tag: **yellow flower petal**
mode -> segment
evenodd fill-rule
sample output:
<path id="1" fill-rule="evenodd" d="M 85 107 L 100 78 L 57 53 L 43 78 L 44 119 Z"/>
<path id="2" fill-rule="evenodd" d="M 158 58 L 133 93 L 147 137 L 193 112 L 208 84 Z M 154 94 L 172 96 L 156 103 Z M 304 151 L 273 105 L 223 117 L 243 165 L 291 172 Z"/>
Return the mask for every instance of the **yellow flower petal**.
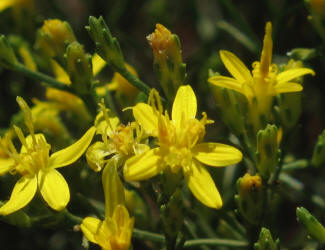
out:
<path id="1" fill-rule="evenodd" d="M 98 229 L 102 222 L 102 221 L 96 218 L 91 217 L 87 217 L 85 218 L 84 218 L 80 227 L 83 233 L 88 240 L 89 241 L 93 243 L 98 244 L 98 243 L 95 238 L 96 232 L 97 234 Z"/>
<path id="2" fill-rule="evenodd" d="M 52 65 L 52 69 L 55 76 L 57 80 L 68 85 L 72 84 L 71 83 L 69 76 L 66 72 L 55 60 L 51 60 Z"/>
<path id="3" fill-rule="evenodd" d="M 96 131 L 96 127 L 91 127 L 79 140 L 70 146 L 51 155 L 49 161 L 49 168 L 57 168 L 69 165 L 79 159 L 79 158 L 85 151 L 91 142 L 94 135 Z"/>
<path id="4" fill-rule="evenodd" d="M 241 60 L 231 52 L 225 50 L 221 50 L 220 52 L 220 56 L 223 63 L 232 76 L 240 82 L 243 83 L 243 82 L 252 81 L 252 76 L 249 70 Z"/>
<path id="5" fill-rule="evenodd" d="M 207 170 L 197 161 L 193 160 L 192 165 L 188 168 L 183 168 L 184 176 L 188 186 L 191 191 L 196 198 L 205 205 L 212 208 L 218 209 L 222 207 L 222 200 L 220 195 L 211 176 Z"/>
<path id="6" fill-rule="evenodd" d="M 31 177 L 23 176 L 18 181 L 15 185 L 12 192 L 11 196 L 8 202 L 3 205 L 0 209 L 0 214 L 3 215 L 7 215 L 12 213 L 24 207 L 31 201 L 35 194 L 37 189 L 37 180 L 36 176 Z"/>
<path id="7" fill-rule="evenodd" d="M 117 166 L 118 160 L 113 159 L 111 162 L 115 165 L 107 165 L 104 169 L 102 175 L 102 179 L 103 187 L 105 198 L 105 217 L 109 216 L 112 217 L 114 210 L 115 207 L 119 205 L 123 205 L 125 202 L 125 193 L 123 185 L 117 172 Z"/>
<path id="8" fill-rule="evenodd" d="M 134 117 L 148 134 L 151 135 L 156 136 L 157 134 L 158 118 L 158 114 L 154 112 L 154 111 L 151 106 L 148 105 L 143 103 L 139 103 L 134 107 L 133 108 L 133 113 Z"/>
<path id="9" fill-rule="evenodd" d="M 242 87 L 242 83 L 237 80 L 233 78 L 222 76 L 213 76 L 208 79 L 208 82 L 216 86 L 223 87 L 229 89 L 231 89 L 244 94 Z"/>
<path id="10" fill-rule="evenodd" d="M 219 167 L 235 164 L 241 161 L 242 159 L 242 154 L 239 150 L 234 147 L 225 144 L 217 143 L 203 143 L 196 145 L 192 150 L 192 152 L 195 158 L 202 163 L 211 166 Z"/>
<path id="11" fill-rule="evenodd" d="M 94 54 L 92 58 L 92 62 L 93 74 L 95 76 L 105 67 L 106 63 L 106 61 L 101 58 L 98 54 Z"/>
<path id="12" fill-rule="evenodd" d="M 277 84 L 274 88 L 274 92 L 271 94 L 276 95 L 281 93 L 296 92 L 302 91 L 303 88 L 301 84 L 289 82 L 284 82 L 281 84 Z"/>
<path id="13" fill-rule="evenodd" d="M 163 168 L 164 167 L 163 160 L 160 150 L 160 148 L 156 148 L 150 150 L 143 154 L 137 155 L 128 159 L 125 164 L 124 167 L 123 171 L 124 179 L 127 181 L 138 181 L 148 179 L 158 174 Z"/>
<path id="14" fill-rule="evenodd" d="M 282 72 L 278 74 L 276 78 L 277 80 L 277 85 L 280 84 L 284 83 L 297 78 L 304 75 L 309 74 L 315 75 L 315 73 L 312 69 L 306 68 L 293 68 L 295 69 L 290 69 Z"/>
<path id="15" fill-rule="evenodd" d="M 14 162 L 14 160 L 10 158 L 0 158 L 0 176 L 5 174 L 10 171 L 13 166 Z"/>
<path id="16" fill-rule="evenodd" d="M 40 170 L 38 174 L 38 185 L 43 198 L 51 208 L 55 210 L 60 211 L 64 209 L 68 203 L 70 199 L 70 194 L 68 185 L 65 180 L 63 176 L 55 169 L 49 170 Z"/>
<path id="17" fill-rule="evenodd" d="M 177 129 L 181 129 L 186 122 L 190 119 L 191 119 L 195 118 L 197 111 L 197 100 L 194 92 L 191 87 L 192 86 L 187 85 L 185 86 L 181 86 L 178 90 L 173 104 L 172 111 L 172 119 L 175 123 Z"/>

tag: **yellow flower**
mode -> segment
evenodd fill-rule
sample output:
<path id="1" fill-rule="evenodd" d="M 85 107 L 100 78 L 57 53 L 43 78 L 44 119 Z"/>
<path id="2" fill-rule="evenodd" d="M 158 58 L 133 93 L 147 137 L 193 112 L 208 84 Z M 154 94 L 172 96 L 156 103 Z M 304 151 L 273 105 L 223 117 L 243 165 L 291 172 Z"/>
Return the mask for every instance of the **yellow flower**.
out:
<path id="1" fill-rule="evenodd" d="M 227 69 L 234 78 L 223 76 L 214 76 L 209 78 L 208 80 L 211 84 L 222 87 L 234 90 L 246 96 L 248 101 L 251 106 L 257 103 L 257 113 L 267 116 L 270 111 L 273 96 L 282 93 L 302 91 L 303 87 L 299 84 L 292 81 L 301 76 L 308 74 L 314 75 L 314 70 L 307 68 L 297 68 L 285 70 L 279 74 L 277 71 L 277 64 L 271 64 L 272 58 L 272 50 L 273 44 L 271 34 L 272 36 L 272 26 L 269 21 L 266 25 L 266 29 L 260 61 L 253 63 L 253 67 L 252 74 L 243 62 L 232 53 L 224 50 L 220 51 L 220 56 L 222 61 Z"/>
<path id="2" fill-rule="evenodd" d="M 213 122 L 209 120 L 204 112 L 203 117 L 200 121 L 195 118 L 197 110 L 197 102 L 195 94 L 190 86 L 181 86 L 178 90 L 172 108 L 172 119 L 170 120 L 167 112 L 163 115 L 159 97 L 157 97 L 157 103 L 152 103 L 152 106 L 142 103 L 137 104 L 133 109 L 133 113 L 135 118 L 146 131 L 150 134 L 158 137 L 158 143 L 159 147 L 152 149 L 142 154 L 134 156 L 126 161 L 124 168 L 124 177 L 126 181 L 135 181 L 147 179 L 156 175 L 169 166 L 171 172 L 177 173 L 181 168 L 188 186 L 196 198 L 208 207 L 219 208 L 222 206 L 222 200 L 213 180 L 209 173 L 202 164 L 215 167 L 220 167 L 237 163 L 242 159 L 242 155 L 240 151 L 233 147 L 228 145 L 217 143 L 203 143 L 201 142 L 205 134 L 205 124 Z"/>
<path id="3" fill-rule="evenodd" d="M 103 250 L 128 250 L 130 247 L 132 234 L 134 223 L 134 218 L 130 218 L 128 211 L 125 207 L 125 191 L 117 172 L 117 165 L 113 166 L 106 166 L 103 172 L 102 179 L 105 197 L 105 217 L 104 221 L 91 217 L 86 217 L 82 222 L 81 229 L 87 239 L 92 242 L 101 246 Z"/>
<path id="4" fill-rule="evenodd" d="M 86 155 L 87 161 L 90 167 L 95 171 L 100 171 L 108 162 L 112 162 L 119 161 L 121 166 L 126 159 L 132 156 L 143 152 L 148 150 L 149 146 L 140 143 L 141 137 L 141 132 L 139 126 L 134 122 L 127 125 L 120 124 L 118 117 L 109 114 L 109 110 L 106 108 L 104 104 L 100 103 L 101 111 L 96 117 L 95 122 L 95 126 L 97 129 L 97 134 L 100 134 L 102 136 L 102 140 L 95 143 L 88 148 Z M 111 159 L 104 159 L 113 155 L 114 155 Z"/>
<path id="5" fill-rule="evenodd" d="M 0 209 L 0 215 L 7 215 L 16 211 L 26 206 L 32 200 L 38 188 L 42 196 L 48 205 L 55 210 L 59 211 L 65 208 L 69 201 L 70 195 L 68 185 L 63 176 L 55 169 L 69 165 L 77 161 L 87 148 L 92 139 L 96 129 L 92 127 L 87 131 L 83 137 L 69 147 L 54 153 L 50 155 L 50 146 L 47 142 L 43 134 L 35 134 L 31 111 L 26 103 L 21 97 L 17 97 L 17 101 L 24 113 L 25 123 L 30 133 L 25 139 L 22 130 L 14 125 L 14 129 L 22 145 L 20 153 L 17 152 L 11 140 L 9 140 L 8 150 L 1 145 L 10 157 L 13 163 L 10 167 L 10 173 L 14 174 L 18 173 L 22 176 L 14 186 L 10 199 Z"/>

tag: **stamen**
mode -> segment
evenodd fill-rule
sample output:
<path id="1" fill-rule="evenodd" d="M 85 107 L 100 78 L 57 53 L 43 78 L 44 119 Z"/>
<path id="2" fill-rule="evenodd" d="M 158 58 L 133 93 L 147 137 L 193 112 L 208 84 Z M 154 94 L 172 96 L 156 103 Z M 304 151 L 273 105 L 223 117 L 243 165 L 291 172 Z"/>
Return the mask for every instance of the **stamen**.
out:
<path id="1" fill-rule="evenodd" d="M 153 88 L 150 92 L 148 100 L 148 104 L 153 108 L 154 112 L 161 114 L 163 113 L 163 105 L 162 107 L 160 96 L 158 91 L 154 89 Z"/>
<path id="2" fill-rule="evenodd" d="M 33 123 L 32 114 L 30 109 L 28 105 L 24 100 L 24 99 L 18 96 L 17 96 L 16 100 L 24 114 L 24 118 L 25 124 L 27 127 L 32 137 L 33 143 L 34 144 L 36 144 L 36 140 L 34 132 L 34 127 Z"/>
<path id="3" fill-rule="evenodd" d="M 20 128 L 14 125 L 15 126 L 13 126 L 16 133 L 19 139 L 22 144 L 26 149 L 27 151 L 29 150 L 26 140 L 22 131 Z"/>

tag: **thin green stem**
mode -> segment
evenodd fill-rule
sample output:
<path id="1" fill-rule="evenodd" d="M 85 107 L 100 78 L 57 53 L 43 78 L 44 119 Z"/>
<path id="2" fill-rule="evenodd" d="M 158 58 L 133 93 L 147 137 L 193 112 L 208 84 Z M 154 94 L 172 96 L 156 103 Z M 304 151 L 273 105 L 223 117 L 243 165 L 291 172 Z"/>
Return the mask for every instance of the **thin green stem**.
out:
<path id="1" fill-rule="evenodd" d="M 70 92 L 72 91 L 67 85 L 62 82 L 58 81 L 54 78 L 40 72 L 33 71 L 29 69 L 25 66 L 21 64 L 16 64 L 13 70 L 21 73 L 33 79 L 44 82 L 50 87 L 56 88 L 57 89 L 64 90 Z"/>
<path id="2" fill-rule="evenodd" d="M 126 79 L 133 85 L 141 91 L 145 93 L 147 95 L 149 95 L 150 91 L 150 87 L 149 87 L 142 81 L 137 77 L 134 75 L 125 67 L 119 68 L 121 67 L 115 67 L 117 66 L 113 65 L 112 66 L 116 72 L 117 72 L 120 74 Z"/>
<path id="3" fill-rule="evenodd" d="M 133 237 L 137 239 L 144 240 L 149 240 L 155 242 L 165 243 L 165 237 L 163 235 L 155 233 L 153 233 L 146 231 L 134 228 L 133 231 Z"/>
<path id="4" fill-rule="evenodd" d="M 63 212 L 65 218 L 68 223 L 74 225 L 79 225 L 81 224 L 83 219 L 82 218 L 75 215 L 71 213 L 70 213 L 66 208 Z"/>
<path id="5" fill-rule="evenodd" d="M 248 242 L 236 240 L 228 239 L 198 239 L 194 240 L 189 240 L 184 243 L 184 248 L 187 248 L 194 247 L 203 245 L 216 246 L 235 247 L 239 248 L 243 247 L 243 248 L 248 246 Z"/>

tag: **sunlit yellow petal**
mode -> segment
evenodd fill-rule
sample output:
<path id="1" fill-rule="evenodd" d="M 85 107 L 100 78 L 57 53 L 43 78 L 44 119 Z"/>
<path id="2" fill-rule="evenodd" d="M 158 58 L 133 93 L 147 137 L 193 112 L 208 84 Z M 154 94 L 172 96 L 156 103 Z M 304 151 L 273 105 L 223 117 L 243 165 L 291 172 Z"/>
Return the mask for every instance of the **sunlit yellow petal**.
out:
<path id="1" fill-rule="evenodd" d="M 0 176 L 5 174 L 10 171 L 13 166 L 14 162 L 14 160 L 10 158 L 0 158 Z"/>
<path id="2" fill-rule="evenodd" d="M 197 145 L 192 149 L 192 153 L 197 160 L 207 165 L 219 167 L 235 164 L 241 161 L 242 159 L 242 154 L 239 150 L 234 147 L 225 144 L 217 143 L 202 143 Z"/>
<path id="3" fill-rule="evenodd" d="M 240 82 L 251 81 L 252 81 L 252 76 L 249 70 L 241 60 L 231 52 L 225 50 L 221 50 L 220 52 L 220 56 L 223 63 L 232 76 Z"/>
<path id="4" fill-rule="evenodd" d="M 172 119 L 176 124 L 176 128 L 178 129 L 182 127 L 189 119 L 195 118 L 197 111 L 197 100 L 194 92 L 191 87 L 192 86 L 187 85 L 185 86 L 181 86 L 178 90 L 173 104 L 172 111 Z"/>
<path id="5" fill-rule="evenodd" d="M 70 146 L 51 155 L 49 161 L 49 167 L 52 168 L 56 168 L 66 166 L 73 163 L 74 162 L 79 159 L 79 158 L 85 151 L 89 145 L 96 131 L 96 127 L 91 127 L 79 140 Z"/>
<path id="6" fill-rule="evenodd" d="M 148 134 L 155 136 L 157 135 L 158 118 L 158 114 L 153 111 L 152 107 L 146 104 L 142 103 L 138 103 L 134 108 L 133 106 L 133 113 L 134 117 L 136 120 L 143 128 Z"/>
<path id="7" fill-rule="evenodd" d="M 284 82 L 280 84 L 277 84 L 274 88 L 274 92 L 270 94 L 276 95 L 281 93 L 296 92 L 302 91 L 303 88 L 302 85 L 301 85 L 297 83 L 288 82 Z"/>
<path id="8" fill-rule="evenodd" d="M 94 54 L 92 58 L 92 62 L 93 74 L 94 76 L 98 74 L 105 66 L 106 65 L 106 61 L 101 58 L 98 54 Z"/>
<path id="9" fill-rule="evenodd" d="M 222 207 L 222 201 L 221 197 L 209 172 L 197 161 L 193 160 L 192 165 L 188 168 L 183 168 L 184 176 L 188 186 L 191 191 L 196 198 L 205 205 L 212 208 L 218 209 Z"/>
<path id="10" fill-rule="evenodd" d="M 3 205 L 0 209 L 0 214 L 3 215 L 7 215 L 12 213 L 24 207 L 31 201 L 35 194 L 37 189 L 37 180 L 36 176 L 30 177 L 24 176 L 19 179 L 19 180 L 15 185 L 10 198 L 8 202 Z"/>
<path id="11" fill-rule="evenodd" d="M 287 82 L 302 76 L 308 74 L 316 75 L 315 74 L 315 73 L 312 69 L 306 68 L 296 68 L 292 69 L 286 70 L 278 74 L 276 78 L 277 80 L 277 85 L 282 83 Z"/>
<path id="12" fill-rule="evenodd" d="M 55 169 L 49 170 L 40 170 L 38 174 L 38 185 L 43 198 L 51 208 L 55 210 L 60 211 L 64 209 L 68 203 L 70 199 L 70 194 L 68 185 L 65 180 L 63 176 Z"/>
<path id="13" fill-rule="evenodd" d="M 243 84 L 237 80 L 233 78 L 222 76 L 213 76 L 208 79 L 208 82 L 214 85 L 225 88 L 234 90 L 236 91 L 244 94 L 242 87 Z"/>
<path id="14" fill-rule="evenodd" d="M 95 238 L 96 233 L 102 221 L 96 218 L 91 217 L 88 217 L 84 218 L 81 225 L 80 226 L 81 229 L 86 238 L 91 242 L 98 244 L 98 243 Z"/>
<path id="15" fill-rule="evenodd" d="M 127 160 L 124 166 L 123 172 L 124 174 L 124 179 L 127 181 L 138 181 L 148 179 L 158 174 L 163 168 L 163 166 L 164 168 L 162 155 L 160 151 L 160 148 L 156 148 L 150 150 L 143 154 L 137 155 Z"/>

